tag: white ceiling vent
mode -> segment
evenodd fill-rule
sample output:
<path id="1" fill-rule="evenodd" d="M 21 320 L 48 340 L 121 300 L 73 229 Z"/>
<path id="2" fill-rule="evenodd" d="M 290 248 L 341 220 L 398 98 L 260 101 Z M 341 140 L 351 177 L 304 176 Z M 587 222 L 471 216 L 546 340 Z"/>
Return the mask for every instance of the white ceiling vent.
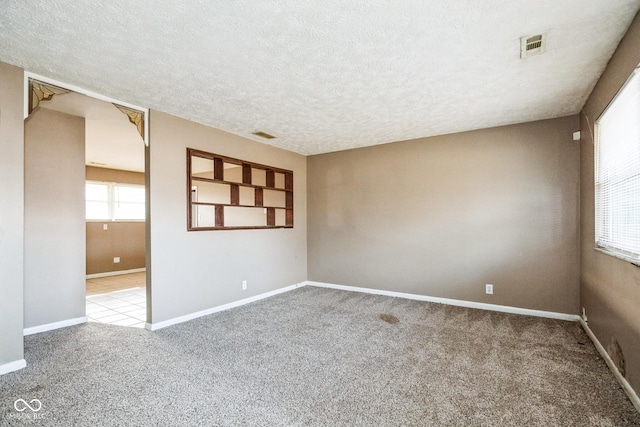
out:
<path id="1" fill-rule="evenodd" d="M 542 33 L 544 34 L 533 35 L 520 38 L 521 44 L 521 58 L 524 58 L 542 53 L 546 50 L 546 33 Z"/>

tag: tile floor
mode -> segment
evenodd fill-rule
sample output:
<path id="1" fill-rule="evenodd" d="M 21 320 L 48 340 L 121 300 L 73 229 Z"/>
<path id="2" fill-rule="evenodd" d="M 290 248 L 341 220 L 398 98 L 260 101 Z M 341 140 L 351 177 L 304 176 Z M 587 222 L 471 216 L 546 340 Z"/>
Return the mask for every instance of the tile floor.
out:
<path id="1" fill-rule="evenodd" d="M 146 318 L 146 272 L 141 272 L 86 280 L 86 310 L 89 321 L 124 326 L 144 328 Z"/>

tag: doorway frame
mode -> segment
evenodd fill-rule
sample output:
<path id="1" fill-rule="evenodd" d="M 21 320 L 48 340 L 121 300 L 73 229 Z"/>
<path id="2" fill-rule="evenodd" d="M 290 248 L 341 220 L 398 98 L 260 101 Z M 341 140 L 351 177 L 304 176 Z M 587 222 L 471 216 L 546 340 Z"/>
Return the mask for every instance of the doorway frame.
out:
<path id="1" fill-rule="evenodd" d="M 32 79 L 97 99 L 98 100 L 126 107 L 141 112 L 144 118 L 144 136 L 143 140 L 145 147 L 145 174 L 146 204 L 145 232 L 146 280 L 146 316 L 145 329 L 150 330 L 152 311 L 151 275 L 150 218 L 150 176 L 149 172 L 150 154 L 150 141 L 149 132 L 150 110 L 146 108 L 112 98 L 75 85 L 64 82 L 45 76 L 24 70 L 24 113 L 24 120 L 29 119 L 30 95 L 29 80 Z"/>
<path id="2" fill-rule="evenodd" d="M 24 73 L 24 119 L 29 118 L 29 79 L 33 79 L 81 94 L 106 102 L 113 103 L 139 111 L 144 114 L 144 143 L 146 147 L 149 147 L 149 109 L 145 108 L 109 97 L 80 87 L 37 74 L 26 71 Z"/>

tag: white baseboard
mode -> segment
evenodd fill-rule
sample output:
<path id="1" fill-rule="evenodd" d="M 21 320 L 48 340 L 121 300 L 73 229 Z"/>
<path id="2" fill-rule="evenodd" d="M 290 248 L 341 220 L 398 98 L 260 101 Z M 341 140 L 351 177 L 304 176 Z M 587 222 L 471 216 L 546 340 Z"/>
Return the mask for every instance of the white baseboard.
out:
<path id="1" fill-rule="evenodd" d="M 155 323 L 146 323 L 145 328 L 148 330 L 153 331 L 177 324 L 181 323 L 214 313 L 226 310 L 244 305 L 299 288 L 306 285 L 304 282 L 285 287 L 272 291 L 251 297 L 215 307 L 181 316 L 167 320 Z"/>
<path id="2" fill-rule="evenodd" d="M 124 270 L 118 271 L 106 272 L 102 273 L 98 273 L 86 275 L 86 279 L 89 279 L 105 277 L 120 275 L 136 273 L 141 272 L 145 272 L 147 268 L 138 268 L 136 269 Z"/>
<path id="3" fill-rule="evenodd" d="M 365 293 L 395 297 L 414 300 L 438 303 L 443 304 L 478 309 L 539 317 L 571 321 L 579 321 L 579 315 L 537 310 L 484 303 L 453 299 L 426 296 L 422 295 L 397 292 L 341 285 L 310 281 L 306 281 L 305 285 Z"/>
<path id="4" fill-rule="evenodd" d="M 30 335 L 34 334 L 53 330 L 61 328 L 75 325 L 85 323 L 89 320 L 86 316 L 52 323 L 31 327 L 25 328 L 23 332 L 24 336 Z"/>
<path id="5" fill-rule="evenodd" d="M 598 339 L 589 327 L 587 323 L 580 317 L 579 321 L 581 325 L 610 369 L 613 373 L 618 382 L 625 392 L 638 412 L 640 412 L 640 398 L 638 395 L 628 382 L 622 375 L 613 361 Z"/>
<path id="6" fill-rule="evenodd" d="M 15 371 L 25 368 L 27 364 L 25 359 L 21 359 L 19 360 L 0 365 L 0 375 L 6 374 Z"/>

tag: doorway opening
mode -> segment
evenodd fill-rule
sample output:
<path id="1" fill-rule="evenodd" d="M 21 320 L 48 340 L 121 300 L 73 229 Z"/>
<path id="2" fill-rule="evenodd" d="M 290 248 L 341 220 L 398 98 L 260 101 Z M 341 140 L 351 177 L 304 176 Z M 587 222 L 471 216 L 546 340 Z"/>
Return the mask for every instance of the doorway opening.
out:
<path id="1" fill-rule="evenodd" d="M 84 118 L 84 163 L 85 179 L 83 183 L 84 191 L 85 214 L 84 219 L 86 234 L 84 261 L 86 316 L 89 322 L 143 328 L 149 319 L 147 297 L 150 293 L 147 285 L 146 222 L 146 193 L 145 148 L 149 142 L 146 138 L 146 110 L 134 108 L 81 90 L 65 89 L 61 85 L 28 76 L 29 110 L 25 115 L 31 114 L 35 108 L 49 110 L 48 114 L 67 115 Z"/>

